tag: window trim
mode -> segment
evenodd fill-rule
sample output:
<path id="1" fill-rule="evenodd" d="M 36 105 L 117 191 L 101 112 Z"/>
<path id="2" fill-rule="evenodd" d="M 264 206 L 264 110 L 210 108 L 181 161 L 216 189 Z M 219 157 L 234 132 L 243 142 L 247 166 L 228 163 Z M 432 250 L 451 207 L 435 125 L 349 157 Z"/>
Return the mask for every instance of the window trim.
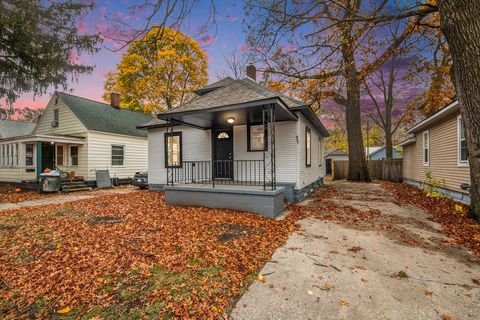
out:
<path id="1" fill-rule="evenodd" d="M 125 165 L 125 157 L 126 149 L 125 145 L 113 144 L 111 146 L 111 166 L 114 167 L 124 167 Z M 122 147 L 123 149 L 123 151 L 122 164 L 113 164 L 113 147 Z"/>
<path id="2" fill-rule="evenodd" d="M 426 130 L 422 132 L 422 158 L 423 166 L 429 166 L 431 154 L 430 149 L 431 149 L 430 142 L 430 137 L 429 130 Z M 428 159 L 425 162 L 425 150 L 427 150 Z M 428 142 L 426 143 L 425 135 L 427 136 Z"/>
<path id="3" fill-rule="evenodd" d="M 469 167 L 468 152 L 467 150 L 467 158 L 466 160 L 462 160 L 461 157 L 461 131 L 462 117 L 460 114 L 457 118 L 457 163 L 459 167 Z M 466 137 L 464 137 L 465 143 L 466 141 Z"/>
<path id="4" fill-rule="evenodd" d="M 77 145 L 70 145 L 68 149 L 69 151 L 69 166 L 72 167 L 78 167 L 79 163 L 79 146 Z M 72 151 L 71 153 L 72 148 L 77 148 L 77 164 L 73 164 L 72 157 Z"/>
<path id="5" fill-rule="evenodd" d="M 305 163 L 306 167 L 311 167 L 312 163 L 312 138 L 311 129 L 307 126 L 305 126 Z M 310 138 L 309 145 L 307 145 L 307 134 L 309 134 Z M 310 153 L 308 158 L 308 149 L 309 149 Z M 306 147 L 310 147 L 308 148 Z"/>
<path id="6" fill-rule="evenodd" d="M 35 143 L 30 143 L 26 142 L 24 147 L 25 151 L 25 167 L 27 168 L 31 168 L 35 167 L 36 160 Z M 32 154 L 31 158 L 32 160 L 32 164 L 27 164 L 27 146 L 30 145 L 32 146 Z"/>
<path id="7" fill-rule="evenodd" d="M 58 166 L 66 166 L 65 161 L 65 156 L 66 146 L 62 144 L 56 144 L 55 147 L 55 165 Z M 58 148 L 61 147 L 62 149 L 62 164 L 59 164 L 58 161 Z"/>
<path id="8" fill-rule="evenodd" d="M 180 131 L 177 131 L 169 133 L 165 132 L 164 135 L 164 167 L 167 168 L 181 168 L 183 165 L 183 141 L 182 132 Z M 169 166 L 168 163 L 168 137 L 173 137 L 175 136 L 179 136 L 180 146 L 180 158 L 179 165 L 177 166 Z"/>
<path id="9" fill-rule="evenodd" d="M 265 142 L 268 141 L 268 126 L 266 131 L 266 133 L 264 129 L 264 148 L 262 149 L 252 149 L 251 146 L 251 126 L 263 126 L 263 123 L 259 122 L 255 122 L 251 123 L 247 123 L 247 152 L 260 152 L 267 151 L 268 149 L 268 142 L 266 144 Z"/>
<path id="10" fill-rule="evenodd" d="M 320 135 L 318 138 L 318 166 L 321 167 L 322 167 L 323 159 L 323 153 L 322 142 L 322 138 Z"/>

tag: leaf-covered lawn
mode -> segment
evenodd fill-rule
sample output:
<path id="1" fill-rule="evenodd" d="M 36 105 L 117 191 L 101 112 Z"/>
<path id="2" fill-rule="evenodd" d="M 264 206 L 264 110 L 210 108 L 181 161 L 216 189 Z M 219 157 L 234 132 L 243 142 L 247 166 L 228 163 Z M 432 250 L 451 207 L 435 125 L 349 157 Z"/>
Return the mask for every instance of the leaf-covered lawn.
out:
<path id="1" fill-rule="evenodd" d="M 452 238 L 452 243 L 460 244 L 472 250 L 478 256 L 480 256 L 480 224 L 468 217 L 468 206 L 459 203 L 447 198 L 441 198 L 429 197 L 424 191 L 409 185 L 396 183 L 384 182 L 381 186 L 390 192 L 391 196 L 400 203 L 413 205 L 422 209 L 431 215 L 433 221 L 440 223 L 442 226 L 442 232 Z"/>
<path id="2" fill-rule="evenodd" d="M 0 203 L 15 203 L 28 200 L 34 200 L 47 197 L 53 194 L 39 194 L 38 192 L 31 190 L 23 190 L 23 189 L 10 186 L 0 186 Z"/>
<path id="3" fill-rule="evenodd" d="M 292 205 L 293 214 L 283 221 L 277 221 L 252 214 L 221 210 L 165 206 L 163 194 L 154 192 L 135 192 L 124 195 L 114 195 L 57 205 L 0 212 L 0 318 L 71 318 L 90 319 L 183 318 L 222 318 L 235 300 L 256 277 L 256 273 L 271 256 L 274 250 L 287 239 L 289 233 L 295 230 L 295 220 L 302 215 L 300 208 Z"/>

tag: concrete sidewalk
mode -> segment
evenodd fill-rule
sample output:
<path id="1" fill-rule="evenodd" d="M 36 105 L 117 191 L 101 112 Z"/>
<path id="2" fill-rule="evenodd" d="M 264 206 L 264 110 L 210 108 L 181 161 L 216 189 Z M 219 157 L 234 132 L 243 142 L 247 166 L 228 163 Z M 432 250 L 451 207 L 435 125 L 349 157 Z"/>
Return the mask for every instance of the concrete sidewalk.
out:
<path id="1" fill-rule="evenodd" d="M 32 207 L 41 206 L 52 204 L 59 204 L 98 197 L 115 194 L 125 194 L 136 191 L 139 191 L 139 189 L 135 187 L 127 187 L 129 188 L 109 189 L 96 189 L 88 192 L 65 194 L 61 194 L 50 197 L 39 199 L 25 201 L 14 203 L 0 203 L 0 211 L 11 210 L 28 207 Z"/>
<path id="2" fill-rule="evenodd" d="M 385 191 L 375 184 L 335 183 L 336 187 L 348 193 L 349 199 L 332 199 L 340 205 L 349 205 L 359 208 L 379 209 L 384 215 L 394 215 L 400 217 L 397 227 L 418 238 L 422 245 L 414 246 L 401 242 L 397 236 L 388 230 L 354 226 L 320 220 L 310 217 L 300 222 L 303 230 L 292 235 L 284 246 L 279 248 L 261 272 L 265 277 L 266 283 L 255 281 L 237 304 L 231 314 L 233 319 L 441 319 L 450 315 L 452 319 L 478 319 L 480 312 L 480 287 L 471 280 L 480 278 L 480 266 L 476 257 L 464 249 L 445 245 L 446 237 L 439 232 L 441 226 L 429 220 L 425 213 L 414 207 L 398 205 L 389 201 Z M 317 205 L 311 202 L 306 208 Z"/>

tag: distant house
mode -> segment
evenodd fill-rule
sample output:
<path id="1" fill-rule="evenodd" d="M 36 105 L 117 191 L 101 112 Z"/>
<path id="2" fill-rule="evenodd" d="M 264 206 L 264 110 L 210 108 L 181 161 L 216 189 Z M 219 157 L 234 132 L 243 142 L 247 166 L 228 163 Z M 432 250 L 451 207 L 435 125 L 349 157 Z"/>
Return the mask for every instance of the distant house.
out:
<path id="1" fill-rule="evenodd" d="M 18 122 L 2 121 L 0 129 L 0 183 L 25 183 L 37 180 L 38 175 L 47 168 L 52 169 L 56 167 L 82 177 L 90 184 L 94 184 L 96 179 L 95 170 L 108 169 L 112 177 L 123 179 L 132 178 L 136 171 L 147 170 L 147 155 L 148 143 L 146 131 L 137 129 L 136 126 L 153 118 L 141 113 L 119 108 L 115 103 L 107 104 L 60 92 L 56 92 L 49 101 L 44 112 L 35 125 Z"/>
<path id="2" fill-rule="evenodd" d="M 270 90 L 255 82 L 255 67 L 250 65 L 247 69 L 248 77 L 241 80 L 226 78 L 198 90 L 195 98 L 173 110 L 158 114 L 159 118 L 141 127 L 148 129 L 149 143 L 149 185 L 151 190 L 165 190 L 167 203 L 174 205 L 193 205 L 255 212 L 271 217 L 278 215 L 284 208 L 284 200 L 299 201 L 321 184 L 324 174 L 323 157 L 323 140 L 329 133 L 308 104 Z"/>
<path id="3" fill-rule="evenodd" d="M 421 187 L 426 178 L 426 173 L 430 173 L 433 178 L 441 180 L 445 183 L 439 190 L 439 191 L 453 198 L 469 204 L 470 198 L 468 192 L 461 189 L 460 186 L 463 183 L 470 183 L 470 171 L 463 124 L 460 112 L 460 106 L 458 101 L 454 101 L 415 125 L 406 132 L 411 136 L 399 145 L 403 147 L 403 174 L 405 182 Z"/>
<path id="4" fill-rule="evenodd" d="M 371 160 L 380 160 L 387 159 L 386 148 L 387 147 L 370 147 L 368 152 L 366 150 L 366 154 L 368 154 L 368 159 Z M 392 159 L 400 159 L 404 156 L 403 155 L 400 147 L 394 146 L 392 151 L 393 151 Z"/>
<path id="5" fill-rule="evenodd" d="M 328 175 L 332 175 L 333 170 L 332 161 L 343 160 L 349 160 L 349 154 L 341 150 L 336 150 L 332 151 L 325 155 L 324 159 L 325 165 L 325 174 Z"/>

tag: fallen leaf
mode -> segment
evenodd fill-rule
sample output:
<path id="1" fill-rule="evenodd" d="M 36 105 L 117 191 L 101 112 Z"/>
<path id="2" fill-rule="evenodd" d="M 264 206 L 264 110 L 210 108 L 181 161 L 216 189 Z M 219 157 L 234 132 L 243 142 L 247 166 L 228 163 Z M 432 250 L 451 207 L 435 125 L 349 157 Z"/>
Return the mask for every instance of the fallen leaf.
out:
<path id="1" fill-rule="evenodd" d="M 335 285 L 332 285 L 327 283 L 323 285 L 321 289 L 324 290 L 329 290 L 335 287 L 333 286 Z"/>
<path id="2" fill-rule="evenodd" d="M 273 284 L 269 284 L 269 288 L 272 289 L 274 288 L 274 285 Z"/>
<path id="3" fill-rule="evenodd" d="M 264 276 L 260 275 L 258 277 L 258 281 L 263 282 L 261 283 L 265 283 L 266 282 L 266 278 L 265 280 Z"/>
<path id="4" fill-rule="evenodd" d="M 480 279 L 472 279 L 472 282 L 478 285 L 480 285 Z"/>
<path id="5" fill-rule="evenodd" d="M 361 278 L 361 281 L 366 282 L 368 282 L 368 279 L 365 278 Z"/>
<path id="6" fill-rule="evenodd" d="M 349 304 L 349 302 L 342 300 L 338 303 L 340 303 L 340 305 L 344 306 L 348 306 Z"/>
<path id="7" fill-rule="evenodd" d="M 433 292 L 431 291 L 425 291 L 425 295 L 428 296 L 432 296 L 433 294 Z"/>
<path id="8" fill-rule="evenodd" d="M 451 318 L 451 316 L 447 314 L 443 314 L 442 316 L 442 320 L 454 320 L 452 316 Z"/>
<path id="9" fill-rule="evenodd" d="M 309 290 L 307 291 L 308 295 L 313 295 L 313 291 Z"/>
<path id="10" fill-rule="evenodd" d="M 67 307 L 57 310 L 57 313 L 60 314 L 64 314 L 69 313 L 72 309 L 70 307 Z"/>

